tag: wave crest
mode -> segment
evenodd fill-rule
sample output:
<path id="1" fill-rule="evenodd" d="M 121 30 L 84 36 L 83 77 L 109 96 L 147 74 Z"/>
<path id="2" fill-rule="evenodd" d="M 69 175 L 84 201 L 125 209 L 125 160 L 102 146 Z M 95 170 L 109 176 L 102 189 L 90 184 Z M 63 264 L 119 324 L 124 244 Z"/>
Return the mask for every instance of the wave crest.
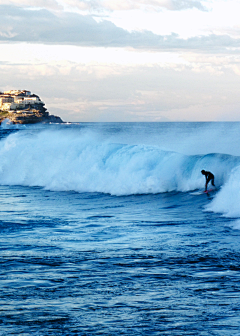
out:
<path id="1" fill-rule="evenodd" d="M 223 213 L 226 217 L 239 217 L 240 215 L 240 210 L 239 206 L 240 202 L 240 166 L 238 166 L 232 169 L 232 170 L 229 178 L 218 193 L 215 198 L 206 208 L 207 211 L 211 211 L 219 213 Z"/>
<path id="2" fill-rule="evenodd" d="M 131 145 L 111 142 L 100 138 L 94 133 L 83 133 L 71 130 L 53 130 L 40 130 L 39 132 L 23 131 L 12 134 L 0 142 L 0 184 L 12 185 L 39 186 L 51 190 L 65 191 L 72 190 L 79 192 L 102 192 L 117 195 L 143 194 L 176 191 L 184 192 L 203 187 L 205 180 L 201 173 L 202 169 L 211 170 L 215 175 L 218 188 L 227 181 L 232 169 L 240 164 L 240 158 L 235 156 L 220 154 L 194 155 L 186 155 L 175 152 L 165 151 L 158 146 L 142 145 Z"/>

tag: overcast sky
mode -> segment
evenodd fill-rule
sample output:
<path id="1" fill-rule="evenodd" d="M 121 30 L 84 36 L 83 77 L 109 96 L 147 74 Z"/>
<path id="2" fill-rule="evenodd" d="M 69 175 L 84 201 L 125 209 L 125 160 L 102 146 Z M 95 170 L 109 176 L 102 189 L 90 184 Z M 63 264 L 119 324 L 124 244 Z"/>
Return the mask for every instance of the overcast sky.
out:
<path id="1" fill-rule="evenodd" d="M 12 89 L 25 89 L 37 94 L 41 97 L 50 113 L 60 116 L 66 121 L 240 121 L 240 0 L 234 0 L 7 0 L 0 0 L 0 91 Z"/>

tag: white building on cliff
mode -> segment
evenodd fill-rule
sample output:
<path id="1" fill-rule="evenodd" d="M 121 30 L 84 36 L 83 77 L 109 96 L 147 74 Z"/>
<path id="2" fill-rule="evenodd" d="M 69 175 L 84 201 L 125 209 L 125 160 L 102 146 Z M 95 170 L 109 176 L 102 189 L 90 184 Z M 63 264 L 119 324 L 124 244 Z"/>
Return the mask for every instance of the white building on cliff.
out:
<path id="1" fill-rule="evenodd" d="M 5 91 L 2 93 L 0 93 L 0 109 L 4 111 L 15 111 L 18 109 L 25 109 L 31 107 L 33 107 L 33 105 L 40 104 L 45 105 L 43 101 L 41 101 L 40 97 L 34 94 L 31 94 L 31 92 L 26 90 L 8 90 L 10 91 Z"/>

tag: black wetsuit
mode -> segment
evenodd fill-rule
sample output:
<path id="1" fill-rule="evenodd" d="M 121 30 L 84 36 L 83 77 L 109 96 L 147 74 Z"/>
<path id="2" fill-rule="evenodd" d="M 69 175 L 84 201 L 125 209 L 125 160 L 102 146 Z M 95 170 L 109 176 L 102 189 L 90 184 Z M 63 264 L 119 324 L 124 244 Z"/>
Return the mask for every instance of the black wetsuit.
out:
<path id="1" fill-rule="evenodd" d="M 206 178 L 206 189 L 208 184 L 211 180 L 211 184 L 214 186 L 215 186 L 214 181 L 214 176 L 211 172 L 207 171 L 206 170 L 204 174 Z"/>

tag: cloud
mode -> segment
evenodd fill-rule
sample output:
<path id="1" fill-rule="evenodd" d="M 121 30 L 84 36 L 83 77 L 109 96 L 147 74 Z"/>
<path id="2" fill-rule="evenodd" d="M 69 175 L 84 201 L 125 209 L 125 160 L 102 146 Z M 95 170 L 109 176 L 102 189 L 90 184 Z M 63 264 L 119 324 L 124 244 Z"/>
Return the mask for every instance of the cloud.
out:
<path id="1" fill-rule="evenodd" d="M 195 8 L 202 11 L 206 11 L 206 7 L 202 4 L 203 0 L 120 0 L 77 0 L 20 0 L 0 0 L 0 5 L 14 5 L 18 7 L 33 7 L 53 9 L 54 10 L 59 9 L 63 9 L 62 5 L 66 5 L 70 8 L 77 8 L 83 11 L 95 11 L 99 12 L 106 11 L 131 10 L 137 9 L 150 10 L 155 11 L 164 9 L 176 11 L 190 9 Z"/>
<path id="2" fill-rule="evenodd" d="M 62 9 L 62 6 L 55 0 L 20 0 L 22 1 L 16 0 L 0 0 L 0 5 L 14 5 L 18 7 L 31 7 L 46 8 L 55 10 L 58 9 Z"/>
<path id="3" fill-rule="evenodd" d="M 98 11 L 105 11 L 103 10 L 110 11 L 127 10 L 144 9 L 153 10 L 153 11 L 165 9 L 174 11 L 190 9 L 195 8 L 202 11 L 206 11 L 206 7 L 201 3 L 204 1 L 196 0 L 136 0 L 121 0 L 123 1 L 115 0 L 92 0 L 88 1 L 82 0 L 64 0 L 64 3 L 70 7 L 74 7 L 81 10 Z"/>
<path id="4" fill-rule="evenodd" d="M 207 9 L 202 3 L 202 1 L 186 0 L 172 0 L 172 10 L 182 10 L 195 8 L 202 11 L 207 11 Z"/>
<path id="5" fill-rule="evenodd" d="M 240 39 L 231 37 L 227 35 L 212 35 L 194 37 L 187 39 L 181 39 L 178 35 L 173 33 L 165 36 L 155 34 L 149 31 L 134 31 L 130 32 L 119 27 L 109 21 L 105 20 L 98 22 L 88 15 L 81 15 L 76 13 L 62 12 L 52 12 L 45 9 L 38 10 L 34 9 L 30 10 L 11 6 L 0 6 L 0 41 L 22 42 L 75 45 L 81 46 L 126 47 L 131 47 L 137 49 L 160 50 L 170 50 L 174 49 L 214 51 L 217 52 L 222 51 L 227 48 L 240 48 Z"/>
<path id="6" fill-rule="evenodd" d="M 238 107 L 240 103 L 239 91 L 240 87 L 239 76 L 230 68 L 223 56 L 219 61 L 219 66 L 222 59 L 225 63 L 222 69 L 223 75 L 213 76 L 210 66 L 214 67 L 214 59 L 202 58 L 203 66 L 195 72 L 195 64 L 186 66 L 180 65 L 174 69 L 170 66 L 164 68 L 158 65 L 148 66 L 144 65 L 134 66 L 110 64 L 84 64 L 69 62 L 56 62 L 33 65 L 27 64 L 23 65 L 17 64 L 0 64 L 0 72 L 1 84 L 0 91 L 15 88 L 24 88 L 40 95 L 50 112 L 59 115 L 66 121 L 155 121 L 164 119 L 175 120 L 216 120 L 218 113 L 222 114 L 221 119 L 230 120 L 229 113 L 236 110 L 232 116 L 232 120 L 239 118 Z"/>

